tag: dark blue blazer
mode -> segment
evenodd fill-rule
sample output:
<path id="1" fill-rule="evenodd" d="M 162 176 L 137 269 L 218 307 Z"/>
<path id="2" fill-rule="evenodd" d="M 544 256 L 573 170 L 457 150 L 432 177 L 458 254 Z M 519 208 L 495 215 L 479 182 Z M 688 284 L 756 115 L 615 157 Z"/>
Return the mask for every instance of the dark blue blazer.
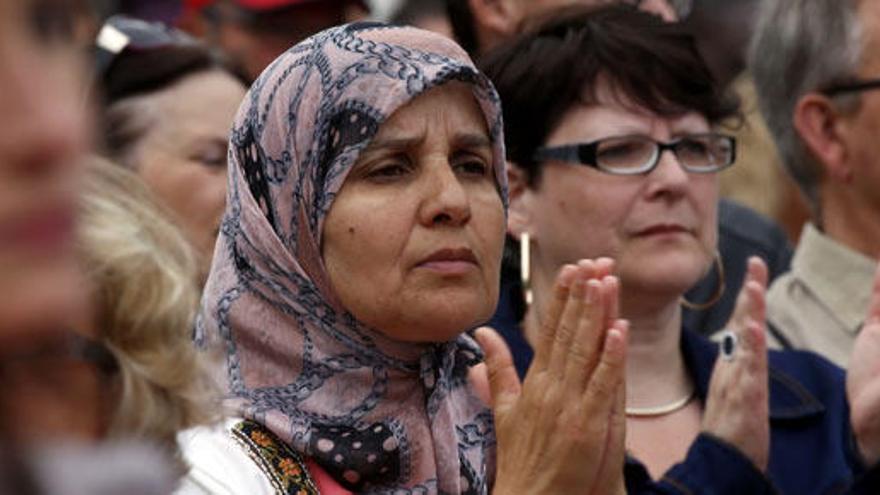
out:
<path id="1" fill-rule="evenodd" d="M 671 468 L 661 480 L 653 481 L 644 466 L 636 459 L 628 458 L 625 469 L 628 494 L 669 494 L 744 495 L 748 494 L 821 495 L 829 494 L 880 495 L 880 465 L 866 472 L 854 447 L 845 392 L 845 376 L 843 370 L 816 354 L 803 351 L 770 351 L 768 359 L 770 428 L 771 435 L 769 463 L 766 475 L 757 470 L 745 456 L 719 439 L 702 433 L 690 448 L 685 460 Z M 681 346 L 686 365 L 696 385 L 698 397 L 705 402 L 714 363 L 718 353 L 717 345 L 703 336 L 685 329 L 682 333 Z M 523 375 L 531 360 L 532 352 L 512 317 L 497 314 L 493 323 L 513 348 L 518 368 Z"/>
<path id="2" fill-rule="evenodd" d="M 769 352 L 770 429 L 771 433 L 769 463 L 766 476 L 761 473 L 738 451 L 716 438 L 702 434 L 692 446 L 685 461 L 673 467 L 657 482 L 650 480 L 644 467 L 636 459 L 627 459 L 626 474 L 629 493 L 649 493 L 752 494 L 775 493 L 798 495 L 856 493 L 880 493 L 876 478 L 878 468 L 866 474 L 855 450 L 849 420 L 849 411 L 845 394 L 845 376 L 843 370 L 814 353 L 798 351 Z M 693 332 L 683 330 L 681 346 L 685 361 L 697 388 L 698 396 L 705 401 L 713 367 L 718 353 L 716 344 Z"/>

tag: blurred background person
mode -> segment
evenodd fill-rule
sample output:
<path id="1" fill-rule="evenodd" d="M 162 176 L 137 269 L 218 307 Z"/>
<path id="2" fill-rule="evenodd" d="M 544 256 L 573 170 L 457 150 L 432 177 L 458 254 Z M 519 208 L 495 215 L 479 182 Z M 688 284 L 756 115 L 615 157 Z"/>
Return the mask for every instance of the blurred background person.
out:
<path id="1" fill-rule="evenodd" d="M 684 20 L 687 29 L 695 36 L 698 49 L 720 84 L 733 84 L 733 90 L 741 99 L 741 108 L 744 118 L 741 126 L 732 130 L 739 144 L 739 165 L 724 175 L 721 181 L 721 196 L 737 201 L 778 222 L 792 243 L 798 240 L 803 222 L 808 218 L 808 210 L 793 180 L 787 175 L 777 152 L 775 143 L 760 112 L 751 73 L 746 68 L 747 53 L 761 0 L 739 0 L 735 2 L 724 0 L 695 0 L 690 13 Z"/>
<path id="2" fill-rule="evenodd" d="M 640 8 L 658 15 L 669 22 L 679 17 L 674 6 L 687 9 L 687 1 L 672 3 L 666 0 L 447 0 L 447 10 L 456 40 L 476 59 L 481 55 L 520 32 L 526 23 L 537 16 L 541 17 L 550 10 L 574 5 L 600 5 L 619 2 L 636 5 Z"/>
<path id="3" fill-rule="evenodd" d="M 92 401 L 105 412 L 104 434 L 108 438 L 135 439 L 157 445 L 175 463 L 178 477 L 188 470 L 181 457 L 175 436 L 184 429 L 206 424 L 218 419 L 219 390 L 214 386 L 206 364 L 206 355 L 198 352 L 192 342 L 192 329 L 200 295 L 196 253 L 178 229 L 170 221 L 137 176 L 117 165 L 98 158 L 90 158 L 82 191 L 78 244 L 79 256 L 85 270 L 90 301 L 88 318 L 72 326 L 81 333 L 94 336 L 97 343 L 110 352 L 106 355 L 99 353 L 102 365 L 112 379 L 105 381 L 105 399 Z M 88 394 L 82 394 L 83 409 L 88 408 Z M 26 411 L 40 410 L 36 408 L 22 408 Z"/>
<path id="4" fill-rule="evenodd" d="M 864 315 L 870 299 L 874 268 L 880 258 L 880 165 L 877 157 L 880 122 L 880 64 L 876 55 L 880 42 L 880 3 L 864 1 L 806 0 L 768 0 L 763 7 L 752 50 L 751 64 L 761 108 L 778 145 L 783 163 L 809 204 L 811 215 L 798 243 L 791 271 L 772 285 L 768 296 L 769 318 L 790 345 L 822 353 L 840 365 L 847 366 L 854 342 L 864 323 Z"/>
<path id="5" fill-rule="evenodd" d="M 3 349 L 13 350 L 15 339 L 32 339 L 43 333 L 57 332 L 72 318 L 78 317 L 83 310 L 82 278 L 77 264 L 74 247 L 78 185 L 82 174 L 81 156 L 90 145 L 90 119 L 82 100 L 87 81 L 83 57 L 72 44 L 74 3 L 59 0 L 50 10 L 44 2 L 24 0 L 0 2 L 0 124 L 0 274 L 0 339 Z"/>
<path id="6" fill-rule="evenodd" d="M 97 84 L 103 110 L 101 118 L 103 153 L 138 174 L 160 201 L 167 207 L 198 253 L 200 273 L 206 275 L 225 203 L 227 155 L 227 143 L 232 119 L 247 89 L 242 80 L 205 46 L 181 32 L 157 23 L 150 23 L 123 16 L 116 16 L 107 21 L 98 39 L 97 70 L 99 77 Z"/>
<path id="7" fill-rule="evenodd" d="M 101 386 L 113 373 L 113 366 L 94 334 L 74 332 L 73 325 L 89 319 L 87 282 L 78 258 L 77 241 L 79 192 L 83 173 L 82 156 L 90 146 L 89 106 L 82 100 L 86 92 L 86 62 L 76 43 L 78 4 L 70 1 L 7 0 L 0 2 L 0 214 L 0 340 L 0 374 L 5 385 L 0 404 L 0 493 L 111 493 L 168 493 L 162 462 L 151 455 L 105 445 L 95 448 L 83 446 L 100 438 L 106 430 L 107 397 L 112 390 Z"/>
<path id="8" fill-rule="evenodd" d="M 396 11 L 389 21 L 393 24 L 402 25 L 409 25 L 435 32 L 454 39 L 454 35 L 451 24 L 447 15 L 445 0 L 406 0 Z"/>
<path id="9" fill-rule="evenodd" d="M 190 32 L 205 39 L 211 45 L 221 50 L 250 81 L 254 80 L 270 62 L 302 39 L 332 26 L 359 19 L 369 14 L 366 4 L 360 0 L 185 0 L 180 26 Z"/>

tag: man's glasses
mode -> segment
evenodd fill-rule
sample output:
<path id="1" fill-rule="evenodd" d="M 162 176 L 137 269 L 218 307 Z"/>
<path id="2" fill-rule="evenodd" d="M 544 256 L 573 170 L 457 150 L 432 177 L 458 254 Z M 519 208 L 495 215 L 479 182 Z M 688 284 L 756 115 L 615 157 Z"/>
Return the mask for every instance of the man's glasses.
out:
<path id="1" fill-rule="evenodd" d="M 693 173 L 714 173 L 728 167 L 734 163 L 736 156 L 736 142 L 733 137 L 716 133 L 705 133 L 684 136 L 669 142 L 660 142 L 645 136 L 623 136 L 606 138 L 587 143 L 538 148 L 533 157 L 537 161 L 555 160 L 589 166 L 604 172 L 617 175 L 636 175 L 650 173 L 658 164 L 663 151 L 669 150 L 674 154 L 685 171 Z"/>
<path id="2" fill-rule="evenodd" d="M 856 80 L 845 83 L 832 85 L 822 90 L 819 92 L 829 97 L 839 96 L 838 95 L 876 89 L 880 88 L 880 79 L 870 79 L 866 80 Z"/>

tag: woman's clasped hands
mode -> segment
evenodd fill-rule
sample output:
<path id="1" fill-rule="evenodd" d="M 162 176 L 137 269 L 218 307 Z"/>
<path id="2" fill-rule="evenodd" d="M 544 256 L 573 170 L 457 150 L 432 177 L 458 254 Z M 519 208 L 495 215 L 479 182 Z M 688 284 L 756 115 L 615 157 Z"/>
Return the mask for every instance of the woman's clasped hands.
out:
<path id="1" fill-rule="evenodd" d="M 623 478 L 625 423 L 625 359 L 627 343 L 628 322 L 618 319 L 618 301 L 619 281 L 611 273 L 614 263 L 608 259 L 582 261 L 562 268 L 554 285 L 554 296 L 542 319 L 535 349 L 535 357 L 524 381 L 520 383 L 510 354 L 502 338 L 488 327 L 479 329 L 476 335 L 486 354 L 486 365 L 498 447 L 498 466 L 494 493 L 561 493 L 616 494 L 625 493 Z"/>

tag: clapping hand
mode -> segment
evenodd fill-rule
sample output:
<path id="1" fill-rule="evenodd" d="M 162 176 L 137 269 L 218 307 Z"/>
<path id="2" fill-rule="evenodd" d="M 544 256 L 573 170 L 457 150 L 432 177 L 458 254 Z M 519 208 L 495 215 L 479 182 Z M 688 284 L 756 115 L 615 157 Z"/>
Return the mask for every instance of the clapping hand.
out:
<path id="1" fill-rule="evenodd" d="M 765 338 L 767 268 L 764 262 L 755 256 L 748 260 L 746 279 L 737 300 L 735 309 L 721 342 L 722 351 L 715 365 L 710 384 L 703 421 L 703 430 L 723 440 L 737 448 L 762 471 L 766 471 L 769 452 L 769 402 L 766 336 Z"/>
<path id="2" fill-rule="evenodd" d="M 551 493 L 624 494 L 623 471 L 625 423 L 624 404 L 625 398 L 624 379 L 628 324 L 618 318 L 618 280 L 609 275 L 613 264 L 610 260 L 586 261 L 563 267 L 556 281 L 548 312 L 544 315 L 536 344 L 534 360 L 523 383 L 519 381 L 509 352 L 498 334 L 486 327 L 477 330 L 477 338 L 485 351 L 491 402 L 494 410 L 498 455 L 498 467 L 494 494 Z"/>
<path id="3" fill-rule="evenodd" d="M 851 422 L 860 454 L 868 466 L 880 462 L 880 266 L 878 264 L 866 318 L 861 331 L 855 342 L 848 371 L 846 386 L 850 408 Z"/>

